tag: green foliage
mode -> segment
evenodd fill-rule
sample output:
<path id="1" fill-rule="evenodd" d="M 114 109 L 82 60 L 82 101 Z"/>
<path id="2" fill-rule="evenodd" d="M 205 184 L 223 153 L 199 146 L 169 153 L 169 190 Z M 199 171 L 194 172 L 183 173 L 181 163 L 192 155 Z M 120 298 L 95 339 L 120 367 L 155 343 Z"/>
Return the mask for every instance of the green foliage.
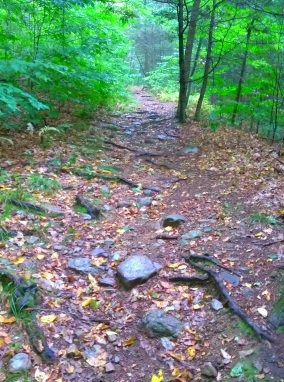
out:
<path id="1" fill-rule="evenodd" d="M 0 117 L 7 128 L 16 128 L 23 125 L 10 118 L 11 114 L 24 121 L 41 125 L 46 117 L 54 118 L 59 114 L 65 104 L 71 105 L 78 117 L 87 117 L 97 106 L 113 104 L 118 99 L 123 99 L 126 94 L 126 87 L 128 68 L 125 60 L 129 47 L 128 41 L 124 34 L 124 30 L 127 26 L 126 17 L 131 21 L 135 8 L 131 5 L 117 6 L 106 3 L 83 0 L 59 0 L 24 2 L 20 0 L 12 0 L 0 4 L 0 13 L 2 22 L 0 28 L 0 111 Z"/>
<path id="2" fill-rule="evenodd" d="M 274 225 L 281 224 L 281 222 L 277 219 L 273 217 L 263 213 L 255 213 L 253 214 L 252 214 L 249 220 L 252 223 L 261 223 Z"/>
<path id="3" fill-rule="evenodd" d="M 253 330 L 249 327 L 247 323 L 242 320 L 240 320 L 238 326 L 241 332 L 246 335 L 249 336 L 255 336 L 255 334 Z"/>
<path id="4" fill-rule="evenodd" d="M 38 174 L 35 173 L 30 176 L 28 183 L 29 187 L 33 190 L 52 191 L 54 191 L 61 188 L 61 184 L 56 179 L 52 179 L 42 175 Z"/>

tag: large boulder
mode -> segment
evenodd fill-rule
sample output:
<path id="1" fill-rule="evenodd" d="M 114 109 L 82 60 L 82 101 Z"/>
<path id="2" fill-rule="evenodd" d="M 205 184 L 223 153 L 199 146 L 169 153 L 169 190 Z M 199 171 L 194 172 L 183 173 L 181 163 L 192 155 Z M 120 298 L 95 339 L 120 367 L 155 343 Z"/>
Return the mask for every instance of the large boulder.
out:
<path id="1" fill-rule="evenodd" d="M 127 289 L 129 289 L 134 286 L 142 283 L 146 281 L 157 273 L 162 268 L 160 264 L 151 261 L 147 256 L 143 255 L 135 255 L 131 256 L 120 264 L 117 269 L 117 275 L 123 286 Z"/>
<path id="2" fill-rule="evenodd" d="M 159 309 L 154 309 L 145 313 L 141 320 L 139 322 L 139 328 L 151 337 L 178 337 L 182 329 L 182 325 L 180 321 L 174 317 L 170 315 Z"/>

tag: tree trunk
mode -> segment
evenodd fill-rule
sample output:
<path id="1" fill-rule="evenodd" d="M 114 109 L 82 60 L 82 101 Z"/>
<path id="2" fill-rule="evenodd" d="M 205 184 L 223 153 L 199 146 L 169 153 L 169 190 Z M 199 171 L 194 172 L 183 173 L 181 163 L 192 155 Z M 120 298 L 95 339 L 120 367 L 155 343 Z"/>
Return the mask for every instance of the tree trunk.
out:
<path id="1" fill-rule="evenodd" d="M 238 111 L 238 106 L 240 102 L 242 91 L 242 89 L 244 78 L 246 67 L 248 55 L 249 51 L 248 50 L 249 45 L 254 22 L 256 22 L 254 18 L 251 23 L 249 25 L 247 30 L 246 45 L 246 46 L 242 63 L 240 75 L 238 83 L 236 96 L 235 100 L 235 104 L 232 116 L 231 123 L 233 126 L 235 123 L 236 118 Z"/>
<path id="2" fill-rule="evenodd" d="M 197 106 L 195 112 L 194 118 L 196 121 L 200 121 L 201 111 L 202 105 L 204 98 L 207 86 L 210 68 L 212 56 L 213 38 L 213 33 L 215 21 L 216 8 L 217 8 L 216 4 L 216 0 L 213 0 L 213 4 L 212 9 L 210 21 L 209 30 L 207 49 L 206 59 L 202 84 L 198 101 Z"/>
<path id="3" fill-rule="evenodd" d="M 196 29 L 199 13 L 201 0 L 194 0 L 194 2 L 191 10 L 191 14 L 188 27 L 186 45 L 184 51 L 184 44 L 183 39 L 184 33 L 183 10 L 183 0 L 179 0 L 178 25 L 179 23 L 179 58 L 180 80 L 180 86 L 178 108 L 177 114 L 180 123 L 184 123 L 186 120 L 187 94 L 187 91 L 191 65 L 192 54 L 195 37 Z"/>
<path id="4" fill-rule="evenodd" d="M 190 75 L 187 90 L 187 98 L 186 96 L 187 104 L 188 105 L 189 98 L 191 93 L 191 89 L 193 81 L 191 79 L 192 76 L 194 75 L 197 65 L 200 54 L 201 49 L 203 41 L 203 38 L 200 38 L 198 44 L 195 54 L 195 56 L 193 66 Z"/>

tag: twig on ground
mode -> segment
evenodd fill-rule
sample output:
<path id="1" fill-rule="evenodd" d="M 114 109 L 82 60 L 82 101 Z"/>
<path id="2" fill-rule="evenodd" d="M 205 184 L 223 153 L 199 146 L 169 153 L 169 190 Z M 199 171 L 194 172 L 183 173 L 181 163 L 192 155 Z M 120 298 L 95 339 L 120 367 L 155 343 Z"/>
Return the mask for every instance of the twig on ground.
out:
<path id="1" fill-rule="evenodd" d="M 173 235 L 161 234 L 159 235 L 158 236 L 157 234 L 156 239 L 171 240 L 176 240 L 180 237 L 177 235 Z"/>

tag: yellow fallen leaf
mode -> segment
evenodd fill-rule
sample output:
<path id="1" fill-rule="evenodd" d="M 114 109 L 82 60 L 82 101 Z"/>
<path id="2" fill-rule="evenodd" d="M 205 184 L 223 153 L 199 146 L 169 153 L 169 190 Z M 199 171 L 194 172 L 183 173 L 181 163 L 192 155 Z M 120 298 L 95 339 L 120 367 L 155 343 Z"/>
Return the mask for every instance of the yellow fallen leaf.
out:
<path id="1" fill-rule="evenodd" d="M 83 307 L 89 306 L 92 301 L 92 298 L 91 298 L 84 300 L 81 304 L 82 308 Z"/>
<path id="2" fill-rule="evenodd" d="M 173 358 L 179 362 L 183 361 L 184 360 L 184 356 L 181 354 L 176 353 L 169 351 L 168 350 L 168 354 Z"/>
<path id="3" fill-rule="evenodd" d="M 55 252 L 53 254 L 52 252 L 51 258 L 54 259 L 58 258 L 58 254 L 59 253 Z"/>
<path id="4" fill-rule="evenodd" d="M 151 378 L 151 382 L 162 382 L 163 380 L 163 371 L 160 369 L 157 375 L 154 374 Z"/>
<path id="5" fill-rule="evenodd" d="M 195 358 L 196 354 L 196 349 L 192 346 L 191 346 L 186 349 L 186 353 L 189 359 L 192 360 Z"/>
<path id="6" fill-rule="evenodd" d="M 10 324 L 15 322 L 16 320 L 15 316 L 14 318 L 13 316 L 9 317 L 0 316 L 0 323 L 6 324 Z"/>
<path id="7" fill-rule="evenodd" d="M 168 226 L 163 229 L 168 232 L 169 232 L 173 230 L 173 228 L 169 226 Z"/>
<path id="8" fill-rule="evenodd" d="M 42 278 L 44 278 L 48 280 L 50 280 L 54 278 L 54 275 L 50 273 L 46 272 L 44 272 L 41 274 Z"/>
<path id="9" fill-rule="evenodd" d="M 123 234 L 125 233 L 125 230 L 123 229 L 118 229 L 116 232 L 122 235 Z"/>
<path id="10" fill-rule="evenodd" d="M 42 316 L 40 319 L 41 322 L 46 323 L 51 323 L 56 320 L 57 316 L 53 314 L 51 315 Z"/>
<path id="11" fill-rule="evenodd" d="M 14 265 L 17 265 L 22 263 L 27 259 L 24 257 L 20 257 L 18 258 L 14 261 L 13 262 Z"/>
<path id="12" fill-rule="evenodd" d="M 201 309 L 202 306 L 198 304 L 194 304 L 193 307 L 194 310 L 198 310 Z"/>
<path id="13" fill-rule="evenodd" d="M 244 285 L 249 288 L 253 287 L 252 286 L 252 284 L 250 283 L 245 283 Z"/>
<path id="14" fill-rule="evenodd" d="M 260 237 L 264 235 L 264 233 L 263 232 L 259 232 L 255 234 L 255 237 Z"/>
<path id="15" fill-rule="evenodd" d="M 184 265 L 184 263 L 180 262 L 176 262 L 178 263 L 173 263 L 168 265 L 169 268 L 177 268 L 181 266 L 182 265 Z"/>
<path id="16" fill-rule="evenodd" d="M 135 337 L 131 337 L 129 338 L 123 342 L 123 346 L 130 346 L 135 343 L 136 339 Z"/>
<path id="17" fill-rule="evenodd" d="M 93 291 L 95 291 L 99 289 L 97 281 L 90 273 L 88 275 L 88 279 L 92 287 Z"/>
<path id="18" fill-rule="evenodd" d="M 37 254 L 36 257 L 38 260 L 43 260 L 45 257 L 45 255 L 41 254 Z"/>

